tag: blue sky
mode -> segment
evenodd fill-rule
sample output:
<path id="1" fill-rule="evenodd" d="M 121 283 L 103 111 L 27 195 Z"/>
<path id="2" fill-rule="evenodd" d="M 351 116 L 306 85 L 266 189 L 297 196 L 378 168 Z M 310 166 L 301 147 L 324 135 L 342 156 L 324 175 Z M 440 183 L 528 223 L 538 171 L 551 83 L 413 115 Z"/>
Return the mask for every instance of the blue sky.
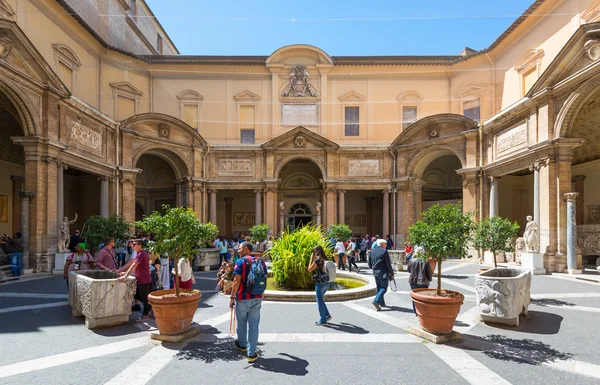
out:
<path id="1" fill-rule="evenodd" d="M 479 50 L 488 47 L 534 0 L 427 0 L 415 1 L 399 0 L 343 1 L 339 0 L 265 1 L 146 0 L 182 54 L 213 55 L 269 55 L 275 50 L 285 45 L 301 43 L 315 45 L 331 55 L 456 55 L 466 46 Z"/>

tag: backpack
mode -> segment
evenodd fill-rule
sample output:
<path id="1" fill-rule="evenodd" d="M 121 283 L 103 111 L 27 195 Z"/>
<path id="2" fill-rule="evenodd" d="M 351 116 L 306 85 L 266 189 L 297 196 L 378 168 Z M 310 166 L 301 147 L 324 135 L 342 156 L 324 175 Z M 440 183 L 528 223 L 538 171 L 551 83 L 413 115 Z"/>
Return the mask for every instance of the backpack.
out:
<path id="1" fill-rule="evenodd" d="M 267 277 L 264 271 L 262 263 L 260 258 L 256 258 L 249 260 L 248 258 L 244 258 L 247 268 L 247 276 L 245 286 L 245 290 L 247 294 L 254 295 L 262 295 L 266 288 Z"/>
<path id="2" fill-rule="evenodd" d="M 326 273 L 328 276 L 328 282 L 334 282 L 336 278 L 336 265 L 334 261 L 329 260 L 325 263 L 325 267 Z"/>

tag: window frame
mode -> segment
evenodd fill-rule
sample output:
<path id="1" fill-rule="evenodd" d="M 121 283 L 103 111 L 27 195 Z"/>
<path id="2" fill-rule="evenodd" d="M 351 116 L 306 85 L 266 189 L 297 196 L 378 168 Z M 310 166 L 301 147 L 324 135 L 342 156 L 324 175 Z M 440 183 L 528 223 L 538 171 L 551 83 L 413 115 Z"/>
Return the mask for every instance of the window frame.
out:
<path id="1" fill-rule="evenodd" d="M 344 138 L 356 138 L 361 136 L 361 120 L 362 116 L 361 105 L 358 105 L 348 104 L 343 106 L 343 120 Z M 357 108 L 358 110 L 358 122 L 354 123 L 348 123 L 346 120 L 346 109 L 348 108 Z M 358 134 L 356 135 L 348 135 L 346 129 L 346 128 L 348 124 L 356 124 L 358 127 Z"/>
<path id="2" fill-rule="evenodd" d="M 406 91 L 397 96 L 396 100 L 398 101 L 399 115 L 399 127 L 401 133 L 412 124 L 419 120 L 419 118 L 421 111 L 423 96 L 417 92 L 413 91 Z M 404 107 L 416 107 L 416 116 L 415 121 L 410 123 L 405 126 L 404 117 Z"/>
<path id="3" fill-rule="evenodd" d="M 185 122 L 184 117 L 184 107 L 189 105 L 197 107 L 197 112 L 196 127 L 190 126 L 199 133 L 201 126 L 201 115 L 202 105 L 204 97 L 196 91 L 190 89 L 186 89 L 177 95 L 179 112 L 179 119 Z"/>
<path id="4" fill-rule="evenodd" d="M 419 106 L 416 104 L 406 103 L 401 106 L 401 125 L 402 131 L 406 130 L 406 129 L 419 120 Z M 415 116 L 414 121 L 409 122 L 405 122 L 404 117 L 405 112 L 404 109 L 406 108 L 414 108 L 415 110 Z"/>
<path id="5" fill-rule="evenodd" d="M 237 130 L 236 137 L 240 144 L 247 144 L 241 142 L 241 129 L 249 129 L 241 126 L 241 106 L 254 106 L 254 143 L 261 138 L 259 134 L 259 119 L 260 103 L 261 97 L 258 95 L 248 90 L 245 90 L 233 96 L 233 98 L 236 104 L 236 122 Z"/>
<path id="6" fill-rule="evenodd" d="M 519 85 L 520 97 L 522 98 L 530 91 L 525 89 L 525 77 L 531 73 L 536 72 L 536 82 L 539 78 L 541 73 L 541 61 L 544 55 L 544 49 L 532 49 L 525 52 L 518 61 L 515 66 L 515 70 L 517 71 L 519 79 Z"/>
<path id="7" fill-rule="evenodd" d="M 471 119 L 475 121 L 479 124 L 481 124 L 482 116 L 482 108 L 481 97 L 477 96 L 478 97 L 466 98 L 462 100 L 461 101 L 461 107 L 462 115 L 469 118 L 471 118 L 465 115 L 465 104 L 472 102 L 477 100 L 479 104 L 479 119 L 478 121 L 473 119 Z"/>
<path id="8" fill-rule="evenodd" d="M 72 71 L 71 78 L 72 89 L 68 90 L 74 95 L 77 87 L 77 79 L 78 71 L 81 66 L 81 62 L 77 55 L 71 48 L 66 45 L 62 44 L 53 44 L 54 56 L 54 69 L 57 74 L 60 73 L 59 68 L 60 64 L 64 65 Z"/>
<path id="9" fill-rule="evenodd" d="M 256 104 L 249 102 L 237 102 L 237 121 L 239 140 L 240 144 L 255 144 L 257 139 L 257 108 Z M 253 128 L 245 127 L 242 126 L 241 115 L 242 107 L 254 107 L 254 119 Z M 247 131 L 254 130 L 254 143 L 242 143 L 242 129 Z"/>
<path id="10" fill-rule="evenodd" d="M 356 91 L 350 91 L 339 97 L 338 99 L 340 103 L 341 113 L 341 123 L 342 121 L 340 138 L 346 140 L 358 140 L 366 138 L 366 132 L 368 129 L 365 118 L 365 103 L 367 99 Z M 359 120 L 358 123 L 358 135 L 354 136 L 346 136 L 346 121 L 345 108 L 347 107 L 358 107 Z"/>

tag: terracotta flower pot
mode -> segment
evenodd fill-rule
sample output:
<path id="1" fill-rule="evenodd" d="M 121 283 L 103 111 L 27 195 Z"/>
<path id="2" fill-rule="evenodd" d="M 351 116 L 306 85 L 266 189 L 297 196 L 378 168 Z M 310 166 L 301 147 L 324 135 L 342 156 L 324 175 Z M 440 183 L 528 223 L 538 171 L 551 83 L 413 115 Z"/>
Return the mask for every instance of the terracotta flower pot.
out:
<path id="1" fill-rule="evenodd" d="M 484 272 L 489 270 L 489 268 L 480 268 L 482 269 L 478 269 L 478 274 L 480 274 Z"/>
<path id="2" fill-rule="evenodd" d="M 435 297 L 436 289 L 420 288 L 422 289 L 413 289 L 410 293 L 411 297 L 414 302 L 420 325 L 426 331 L 436 334 L 447 334 L 452 332 L 453 327 L 461 306 L 464 300 L 464 296 L 460 293 L 454 291 L 442 290 L 442 293 L 451 294 L 455 295 L 451 297 Z"/>
<path id="3" fill-rule="evenodd" d="M 159 331 L 161 335 L 175 335 L 184 333 L 190 329 L 192 320 L 202 294 L 200 291 L 192 293 L 192 290 L 187 290 L 181 289 L 179 298 L 174 296 L 176 290 L 173 289 L 169 290 L 161 290 L 152 292 L 148 298 L 153 310 Z"/>

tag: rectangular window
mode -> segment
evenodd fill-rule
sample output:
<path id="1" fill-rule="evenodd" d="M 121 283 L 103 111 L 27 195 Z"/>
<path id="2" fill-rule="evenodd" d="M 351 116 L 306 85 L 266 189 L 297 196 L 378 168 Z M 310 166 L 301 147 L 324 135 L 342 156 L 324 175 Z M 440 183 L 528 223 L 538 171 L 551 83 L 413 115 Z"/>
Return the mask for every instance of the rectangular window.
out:
<path id="1" fill-rule="evenodd" d="M 417 107 L 415 106 L 403 106 L 402 109 L 402 130 L 404 130 L 413 123 L 417 121 Z"/>
<path id="2" fill-rule="evenodd" d="M 73 70 L 61 62 L 59 60 L 58 65 L 58 76 L 69 90 L 72 94 L 74 92 L 73 87 Z"/>
<path id="3" fill-rule="evenodd" d="M 468 118 L 472 119 L 478 123 L 480 122 L 480 98 L 464 102 L 463 105 L 463 115 Z"/>
<path id="4" fill-rule="evenodd" d="M 522 97 L 525 96 L 525 95 L 537 80 L 538 76 L 537 71 L 537 66 L 534 66 L 534 67 L 526 71 L 522 74 Z"/>
<path id="5" fill-rule="evenodd" d="M 359 136 L 359 131 L 360 127 L 359 120 L 359 107 L 349 106 L 344 108 L 345 116 L 345 136 Z"/>
<path id="6" fill-rule="evenodd" d="M 255 106 L 251 105 L 241 105 L 239 108 L 239 113 L 240 143 L 245 144 L 255 144 Z"/>
<path id="7" fill-rule="evenodd" d="M 136 100 L 125 97 L 119 96 L 117 98 L 117 120 L 120 121 L 124 120 L 134 115 L 135 115 L 135 106 Z"/>
<path id="8" fill-rule="evenodd" d="M 198 129 L 198 106 L 196 105 L 183 105 L 183 118 L 182 120 L 195 129 Z"/>
<path id="9" fill-rule="evenodd" d="M 161 35 L 159 33 L 157 36 L 157 51 L 161 54 L 163 54 L 163 40 Z"/>

